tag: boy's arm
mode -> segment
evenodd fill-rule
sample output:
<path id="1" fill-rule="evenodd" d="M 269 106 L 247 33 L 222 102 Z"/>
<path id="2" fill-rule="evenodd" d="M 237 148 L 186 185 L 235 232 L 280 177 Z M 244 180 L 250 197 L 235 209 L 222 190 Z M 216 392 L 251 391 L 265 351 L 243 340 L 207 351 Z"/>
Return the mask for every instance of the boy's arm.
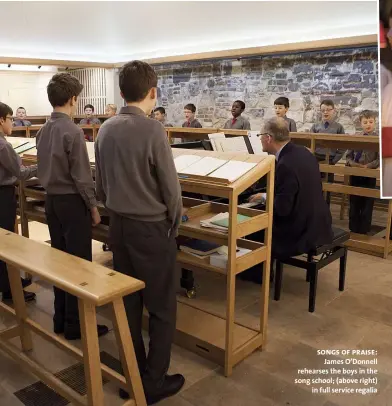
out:
<path id="1" fill-rule="evenodd" d="M 95 175 L 96 191 L 99 201 L 103 203 L 106 208 L 106 195 L 103 188 L 101 173 L 99 151 L 98 142 L 96 142 L 95 145 Z"/>
<path id="2" fill-rule="evenodd" d="M 333 164 L 335 164 L 340 161 L 340 160 L 343 156 L 345 151 L 340 149 L 337 149 L 336 152 L 335 157 L 333 161 Z M 345 134 L 344 127 L 340 124 L 339 124 L 337 132 L 337 134 Z"/>
<path id="3" fill-rule="evenodd" d="M 68 158 L 70 170 L 70 174 L 80 194 L 84 200 L 88 208 L 93 208 L 97 206 L 95 191 L 92 177 L 90 164 L 86 144 L 84 138 L 83 131 L 81 130 L 75 130 L 74 134 L 70 135 L 68 150 Z"/>
<path id="4" fill-rule="evenodd" d="M 26 167 L 22 165 L 19 157 L 16 153 L 11 145 L 7 143 L 0 150 L 0 161 L 3 167 L 8 171 L 14 176 L 20 180 L 26 180 L 32 177 L 36 176 L 37 170 L 37 165 L 34 165 Z"/>
<path id="5" fill-rule="evenodd" d="M 250 122 L 247 120 L 245 120 L 244 123 L 244 128 L 242 129 L 247 130 L 251 130 Z"/>
<path id="6" fill-rule="evenodd" d="M 198 121 L 197 120 L 195 127 L 196 128 L 202 128 L 202 126 L 200 122 Z"/>
<path id="7" fill-rule="evenodd" d="M 348 150 L 346 156 L 347 166 L 354 166 L 355 162 L 354 161 L 354 150 Z"/>
<path id="8" fill-rule="evenodd" d="M 157 134 L 157 140 L 153 147 L 154 151 L 154 162 L 160 189 L 162 194 L 163 200 L 167 208 L 168 215 L 168 219 L 172 225 L 171 232 L 177 235 L 177 231 L 181 221 L 182 213 L 182 203 L 181 190 L 171 148 L 166 138 L 164 128 L 156 130 L 161 132 L 161 134 Z"/>
<path id="9" fill-rule="evenodd" d="M 313 124 L 311 128 L 310 127 L 310 132 L 313 133 L 317 133 L 318 131 L 316 129 L 316 124 Z"/>
<path id="10" fill-rule="evenodd" d="M 293 120 L 291 120 L 291 124 L 290 129 L 291 132 L 297 132 L 296 122 Z"/>
<path id="11" fill-rule="evenodd" d="M 375 169 L 379 168 L 380 164 L 380 160 L 379 153 L 376 153 L 376 158 L 371 162 L 367 164 L 367 168 L 371 169 Z"/>

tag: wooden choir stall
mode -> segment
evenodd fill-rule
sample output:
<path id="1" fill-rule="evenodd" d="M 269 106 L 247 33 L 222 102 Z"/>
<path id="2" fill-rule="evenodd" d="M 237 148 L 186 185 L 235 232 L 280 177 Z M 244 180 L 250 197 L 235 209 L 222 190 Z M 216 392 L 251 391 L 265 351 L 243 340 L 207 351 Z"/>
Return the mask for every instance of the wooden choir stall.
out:
<path id="1" fill-rule="evenodd" d="M 269 286 L 275 158 L 270 156 L 239 153 L 228 153 L 182 149 L 172 149 L 181 185 L 183 191 L 226 199 L 228 204 L 183 197 L 183 203 L 187 220 L 180 225 L 179 235 L 213 242 L 228 248 L 227 267 L 212 266 L 206 258 L 202 259 L 178 250 L 177 260 L 179 265 L 193 271 L 215 272 L 225 276 L 226 284 L 226 317 L 199 309 L 188 300 L 179 299 L 178 304 L 176 343 L 223 366 L 225 375 L 229 377 L 234 366 L 257 349 L 261 349 L 265 345 L 268 313 Z M 264 280 L 260 294 L 260 326 L 258 330 L 235 322 L 235 306 L 236 275 L 259 264 Z M 19 212 L 21 221 L 22 235 L 29 237 L 28 221 L 46 222 L 44 210 L 45 192 L 35 179 L 21 183 L 19 188 L 20 204 Z M 263 177 L 267 177 L 267 191 L 268 197 L 265 210 L 257 210 L 238 206 L 238 196 Z M 220 213 L 227 213 L 228 225 L 224 232 L 202 226 L 200 221 L 204 221 Z M 108 226 L 101 224 L 93 229 L 93 239 L 108 243 Z M 244 237 L 261 230 L 265 230 L 263 242 L 250 241 Z M 31 164 L 36 162 L 35 150 L 31 150 L 22 157 L 25 164 Z M 87 145 L 93 172 L 94 170 L 94 143 L 87 142 Z M 237 258 L 237 248 L 247 252 L 243 255 Z M 206 163 L 210 165 L 213 160 L 216 169 L 206 168 Z M 102 205 L 100 211 L 102 216 L 108 215 Z M 242 215 L 245 221 L 237 222 L 237 215 Z M 199 166 L 198 170 L 189 170 L 193 164 Z"/>

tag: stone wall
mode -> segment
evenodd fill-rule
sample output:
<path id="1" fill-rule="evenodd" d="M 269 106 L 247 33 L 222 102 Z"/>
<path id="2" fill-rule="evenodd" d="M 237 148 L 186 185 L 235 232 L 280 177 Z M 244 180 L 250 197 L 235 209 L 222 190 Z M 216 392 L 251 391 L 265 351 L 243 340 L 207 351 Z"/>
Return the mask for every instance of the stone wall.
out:
<path id="1" fill-rule="evenodd" d="M 226 120 L 231 117 L 230 113 L 232 102 L 237 99 L 243 100 L 246 104 L 244 116 L 250 120 L 252 130 L 259 130 L 264 120 L 274 115 L 273 102 L 278 96 L 287 96 L 291 102 L 288 116 L 296 121 L 298 131 L 308 131 L 314 122 L 320 120 L 319 103 L 324 98 L 333 99 L 337 108 L 337 119 L 344 127 L 347 134 L 361 131 L 358 118 L 360 111 L 367 109 L 378 111 L 377 47 L 370 47 L 360 49 L 312 52 L 297 54 L 259 57 L 237 60 L 216 60 L 160 65 L 155 66 L 159 76 L 158 105 L 166 108 L 169 122 L 176 126 L 180 126 L 184 120 L 183 115 L 183 106 L 188 103 L 194 103 L 197 108 L 197 117 L 204 127 L 222 127 Z"/>

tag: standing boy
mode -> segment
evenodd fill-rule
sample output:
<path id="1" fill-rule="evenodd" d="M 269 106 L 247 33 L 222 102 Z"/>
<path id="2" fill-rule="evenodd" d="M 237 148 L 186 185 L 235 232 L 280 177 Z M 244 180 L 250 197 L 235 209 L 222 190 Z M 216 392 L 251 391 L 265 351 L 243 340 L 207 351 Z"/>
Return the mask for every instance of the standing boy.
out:
<path id="1" fill-rule="evenodd" d="M 15 185 L 18 180 L 26 180 L 36 175 L 37 169 L 36 165 L 25 167 L 21 164 L 21 159 L 14 150 L 11 144 L 6 141 L 5 136 L 10 136 L 12 133 L 12 120 L 13 110 L 7 105 L 0 102 L 0 227 L 13 232 L 15 228 L 17 202 L 15 192 Z M 12 296 L 8 276 L 7 265 L 2 261 L 0 261 L 0 290 L 3 295 L 3 300 L 12 300 Z M 24 291 L 24 295 L 25 301 L 32 301 L 35 297 L 34 293 Z"/>
<path id="2" fill-rule="evenodd" d="M 166 112 L 164 108 L 163 107 L 159 107 L 154 110 L 154 117 L 157 121 L 161 122 L 164 127 L 172 127 L 174 126 L 166 122 Z"/>
<path id="3" fill-rule="evenodd" d="M 202 128 L 202 126 L 200 122 L 195 118 L 196 110 L 196 106 L 193 104 L 187 104 L 184 108 L 184 113 L 186 120 L 182 125 L 182 127 L 191 128 Z"/>
<path id="4" fill-rule="evenodd" d="M 350 195 L 349 227 L 352 232 L 362 234 L 366 234 L 370 231 L 371 227 L 374 199 L 369 197 Z M 347 166 L 360 168 L 377 169 L 380 163 L 378 151 L 352 150 L 347 151 Z M 375 133 L 376 115 L 374 112 L 365 109 L 360 115 L 360 120 L 363 131 L 363 135 L 378 135 Z M 359 176 L 350 176 L 350 185 L 358 187 L 370 188 L 374 189 L 376 185 L 376 178 L 372 178 Z"/>
<path id="5" fill-rule="evenodd" d="M 17 111 L 16 112 L 16 117 L 17 117 L 14 121 L 14 127 L 29 126 L 31 126 L 31 122 L 27 120 L 26 119 L 26 109 L 23 107 L 18 107 Z"/>
<path id="6" fill-rule="evenodd" d="M 84 108 L 84 112 L 86 117 L 84 118 L 80 121 L 80 125 L 99 125 L 101 124 L 100 120 L 96 117 L 94 115 L 94 106 L 90 104 L 87 104 Z"/>
<path id="7" fill-rule="evenodd" d="M 335 107 L 333 101 L 328 99 L 322 101 L 320 105 L 322 120 L 320 123 L 313 124 L 310 130 L 311 133 L 343 134 L 345 133 L 343 126 L 339 123 L 335 121 L 335 113 L 336 115 Z M 329 165 L 335 165 L 343 157 L 344 151 L 337 149 L 331 149 L 329 156 Z M 326 148 L 321 148 L 319 147 L 315 149 L 315 155 L 318 162 L 322 162 L 326 161 Z M 328 173 L 327 178 L 329 183 L 334 181 L 334 173 Z M 327 196 L 326 199 L 328 204 L 330 204 L 330 192 L 327 192 Z"/>
<path id="8" fill-rule="evenodd" d="M 145 62 L 133 61 L 124 65 L 120 73 L 119 80 L 121 94 L 128 106 L 121 108 L 119 115 L 105 122 L 100 129 L 100 135 L 96 142 L 96 176 L 97 194 L 110 212 L 110 241 L 116 270 L 145 282 L 145 289 L 123 298 L 148 405 L 179 392 L 184 383 L 184 377 L 180 375 L 167 375 L 170 362 L 172 344 L 176 321 L 176 237 L 182 214 L 181 191 L 171 149 L 163 126 L 155 120 L 148 119 L 148 115 L 156 104 L 158 79 L 154 69 Z M 142 323 L 143 305 L 149 313 L 149 349 L 147 357 L 142 336 Z M 128 394 L 120 389 L 120 397 L 127 398 Z"/>
<path id="9" fill-rule="evenodd" d="M 71 116 L 75 113 L 79 96 L 83 87 L 77 79 L 69 74 L 61 73 L 53 76 L 47 87 L 48 100 L 54 108 L 50 118 L 37 134 L 37 146 L 38 176 L 47 193 L 45 208 L 46 216 L 50 234 L 52 247 L 56 248 L 89 261 L 92 261 L 92 225 L 98 225 L 100 220 L 87 150 L 82 130 L 71 120 Z M 78 308 L 78 301 L 76 297 L 58 288 L 54 287 L 55 300 L 54 305 L 54 333 L 59 334 L 64 333 L 64 337 L 69 340 L 80 339 L 81 335 Z M 107 326 L 98 326 L 98 334 L 102 335 L 108 332 Z"/>
<path id="10" fill-rule="evenodd" d="M 288 126 L 289 132 L 297 132 L 296 122 L 292 119 L 287 117 L 287 113 L 289 109 L 289 99 L 286 97 L 278 97 L 274 102 L 275 115 L 278 117 L 283 117 L 286 122 Z"/>
<path id="11" fill-rule="evenodd" d="M 232 119 L 230 119 L 225 123 L 224 128 L 225 129 L 232 129 L 249 130 L 251 129 L 249 121 L 241 116 L 245 109 L 245 104 L 242 100 L 237 100 L 233 103 L 231 111 L 232 115 Z"/>

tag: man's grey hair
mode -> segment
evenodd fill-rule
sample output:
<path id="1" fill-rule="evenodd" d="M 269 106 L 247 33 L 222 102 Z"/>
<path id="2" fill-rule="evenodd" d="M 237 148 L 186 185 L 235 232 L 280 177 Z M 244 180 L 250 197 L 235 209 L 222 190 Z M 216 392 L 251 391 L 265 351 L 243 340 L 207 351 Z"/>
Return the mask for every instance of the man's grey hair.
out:
<path id="1" fill-rule="evenodd" d="M 261 133 L 269 134 L 273 139 L 275 141 L 279 143 L 289 141 L 290 139 L 289 135 L 289 131 L 287 123 L 284 118 L 280 117 L 275 117 L 266 121 L 264 125 L 264 129 Z"/>

